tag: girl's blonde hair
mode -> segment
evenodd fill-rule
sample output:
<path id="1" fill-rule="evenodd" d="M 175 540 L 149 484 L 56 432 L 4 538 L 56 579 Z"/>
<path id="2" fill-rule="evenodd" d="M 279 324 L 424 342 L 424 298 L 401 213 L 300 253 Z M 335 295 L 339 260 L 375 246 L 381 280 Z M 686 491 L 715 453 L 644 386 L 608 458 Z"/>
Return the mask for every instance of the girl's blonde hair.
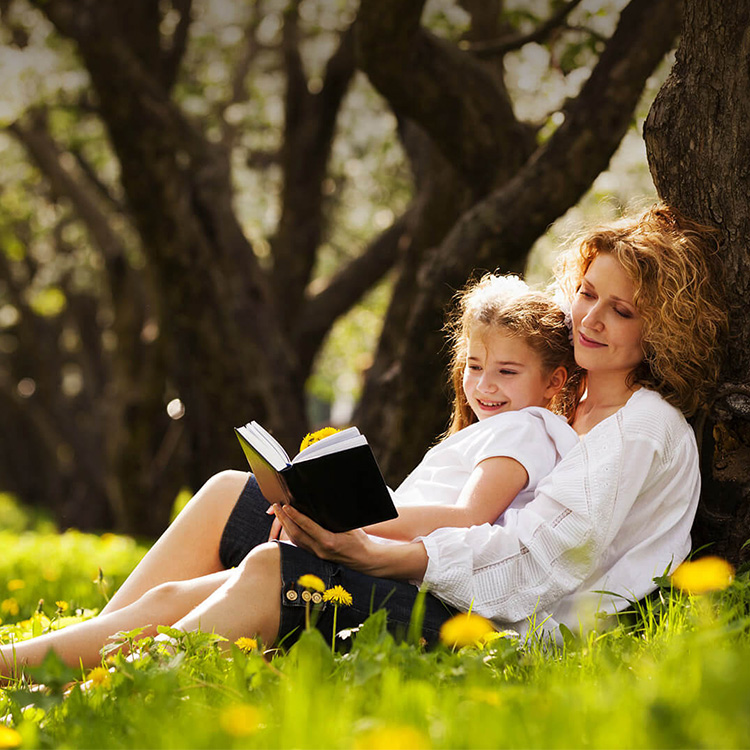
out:
<path id="1" fill-rule="evenodd" d="M 457 305 L 446 326 L 452 346 L 450 377 L 453 393 L 453 407 L 451 421 L 444 438 L 478 421 L 466 398 L 463 387 L 463 377 L 466 361 L 468 340 L 472 331 L 481 328 L 499 329 L 511 336 L 520 338 L 540 357 L 545 375 L 562 365 L 567 371 L 568 378 L 561 392 L 552 399 L 548 408 L 570 419 L 575 409 L 581 373 L 574 360 L 569 328 L 565 314 L 558 304 L 544 294 L 532 291 L 518 277 L 487 274 L 477 282 L 470 284 L 457 295 Z"/>
<path id="2" fill-rule="evenodd" d="M 707 402 L 719 376 L 722 346 L 728 329 L 727 313 L 722 300 L 721 276 L 717 259 L 717 231 L 689 219 L 664 204 L 657 204 L 638 217 L 619 220 L 589 233 L 559 258 L 556 276 L 567 297 L 572 300 L 590 264 L 599 254 L 606 253 L 617 259 L 635 286 L 634 304 L 643 321 L 642 342 L 645 360 L 631 373 L 631 382 L 657 391 L 669 402 L 688 415 Z"/>

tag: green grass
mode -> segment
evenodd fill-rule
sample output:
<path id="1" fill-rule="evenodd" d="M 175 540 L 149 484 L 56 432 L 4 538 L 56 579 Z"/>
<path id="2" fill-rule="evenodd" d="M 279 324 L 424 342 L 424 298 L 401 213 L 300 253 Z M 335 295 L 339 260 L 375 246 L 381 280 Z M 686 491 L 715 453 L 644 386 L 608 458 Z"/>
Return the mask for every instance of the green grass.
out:
<path id="1" fill-rule="evenodd" d="M 353 637 L 350 652 L 334 654 L 316 631 L 307 632 L 296 646 L 267 660 L 257 652 L 222 655 L 213 636 L 185 636 L 175 655 L 165 653 L 148 639 L 141 643 L 143 658 L 131 663 L 115 655 L 113 673 L 87 691 L 68 687 L 82 676 L 51 659 L 31 676 L 48 687 L 38 692 L 21 683 L 0 691 L 0 717 L 19 734 L 0 732 L 0 746 L 91 748 L 507 748 L 619 748 L 748 747 L 750 743 L 750 582 L 744 573 L 723 593 L 693 598 L 665 591 L 628 623 L 582 638 L 568 637 L 564 645 L 501 638 L 482 648 L 425 652 L 417 646 L 395 642 L 386 631 L 382 613 L 374 615 Z M 146 550 L 127 537 L 23 531 L 0 533 L 0 602 L 15 601 L 18 611 L 14 616 L 5 605 L 0 637 L 26 637 L 45 628 L 64 625 L 68 616 L 86 617 L 105 603 L 101 583 L 116 587 Z M 55 602 L 69 605 L 63 617 Z"/>

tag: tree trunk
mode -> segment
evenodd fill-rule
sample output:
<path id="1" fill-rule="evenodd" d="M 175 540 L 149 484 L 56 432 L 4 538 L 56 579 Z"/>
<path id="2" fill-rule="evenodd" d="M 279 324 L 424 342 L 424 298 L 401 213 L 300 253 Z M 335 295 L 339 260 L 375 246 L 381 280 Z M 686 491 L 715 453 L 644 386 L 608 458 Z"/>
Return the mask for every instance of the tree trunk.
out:
<path id="1" fill-rule="evenodd" d="M 646 122 L 645 136 L 650 167 L 660 197 L 695 219 L 717 226 L 722 234 L 720 256 L 726 275 L 731 334 L 723 370 L 723 382 L 704 430 L 702 452 L 704 491 L 694 530 L 694 545 L 711 544 L 709 551 L 736 562 L 748 559 L 750 551 L 741 547 L 750 537 L 750 314 L 746 305 L 750 294 L 750 65 L 750 7 L 745 0 L 685 0 L 682 36 L 674 68 L 654 102 Z"/>

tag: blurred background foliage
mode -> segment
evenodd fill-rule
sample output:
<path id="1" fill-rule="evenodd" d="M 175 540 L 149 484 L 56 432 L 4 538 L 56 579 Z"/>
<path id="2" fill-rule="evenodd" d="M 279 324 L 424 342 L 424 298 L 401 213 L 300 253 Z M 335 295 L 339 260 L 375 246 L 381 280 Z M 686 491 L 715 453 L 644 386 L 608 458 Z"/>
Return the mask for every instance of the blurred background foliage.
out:
<path id="1" fill-rule="evenodd" d="M 352 0 L 255 0 L 139 0 L 120 10 L 108 0 L 80 7 L 69 0 L 1 0 L 0 5 L 0 70 L 0 359 L 0 487 L 64 525 L 155 534 L 164 527 L 179 489 L 196 487 L 218 468 L 243 465 L 230 428 L 254 418 L 272 427 L 291 454 L 305 428 L 359 421 L 395 483 L 447 419 L 438 323 L 425 338 L 406 326 L 411 302 L 449 228 L 480 199 L 503 186 L 530 157 L 554 138 L 618 29 L 626 0 L 509 0 L 484 3 L 429 0 L 422 11 L 420 32 L 446 60 L 462 57 L 491 75 L 494 96 L 509 103 L 525 158 L 483 186 L 455 173 L 449 148 L 379 83 L 365 36 L 374 6 Z M 465 279 L 474 267 L 526 272 L 530 282 L 547 283 L 556 251 L 573 231 L 654 198 L 640 131 L 648 107 L 671 65 L 669 43 L 653 54 L 657 64 L 634 85 L 639 104 L 618 116 L 631 124 L 613 158 L 601 153 L 589 183 L 558 217 L 533 216 L 531 234 L 509 255 L 484 240 L 455 272 Z M 427 383 L 383 333 L 384 320 L 392 338 L 403 336 L 431 376 L 419 411 L 408 391 L 387 378 L 402 363 L 407 379 Z M 458 284 L 435 273 L 436 291 L 426 290 L 438 321 Z M 407 401 L 420 432 L 404 429 Z M 373 32 L 397 39 L 398 27 Z M 500 39 L 506 51 L 485 52 Z M 435 201 L 435 185 L 451 183 Z M 390 23 L 389 3 L 380 7 Z"/>

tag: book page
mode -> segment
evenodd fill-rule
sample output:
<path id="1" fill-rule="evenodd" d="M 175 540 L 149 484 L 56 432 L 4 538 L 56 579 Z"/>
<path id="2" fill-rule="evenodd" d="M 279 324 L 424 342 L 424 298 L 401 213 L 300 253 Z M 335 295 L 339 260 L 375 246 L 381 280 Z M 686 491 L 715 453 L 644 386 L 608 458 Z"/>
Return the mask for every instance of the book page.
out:
<path id="1" fill-rule="evenodd" d="M 300 453 L 293 459 L 292 463 L 296 463 L 313 459 L 322 456 L 346 450 L 358 446 L 367 444 L 367 440 L 359 431 L 356 427 L 351 427 L 329 436 L 313 444 Z"/>
<path id="2" fill-rule="evenodd" d="M 289 456 L 278 441 L 260 425 L 254 421 L 241 428 L 238 428 L 241 433 L 255 448 L 262 455 L 278 470 L 282 469 L 286 466 L 290 464 Z"/>

